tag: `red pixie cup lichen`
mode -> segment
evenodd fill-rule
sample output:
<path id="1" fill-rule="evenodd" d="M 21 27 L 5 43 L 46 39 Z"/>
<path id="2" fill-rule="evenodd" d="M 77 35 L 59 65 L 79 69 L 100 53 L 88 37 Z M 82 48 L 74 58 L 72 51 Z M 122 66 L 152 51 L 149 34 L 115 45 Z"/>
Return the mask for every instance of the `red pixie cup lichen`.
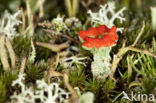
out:
<path id="1" fill-rule="evenodd" d="M 113 27 L 109 29 L 107 26 L 103 25 L 101 25 L 101 26 L 93 28 L 94 27 L 90 27 L 88 31 L 81 30 L 79 33 L 80 38 L 84 41 L 82 44 L 84 47 L 91 48 L 96 47 L 94 48 L 109 47 L 115 45 L 117 43 L 118 37 L 116 32 L 116 28 L 114 25 Z"/>

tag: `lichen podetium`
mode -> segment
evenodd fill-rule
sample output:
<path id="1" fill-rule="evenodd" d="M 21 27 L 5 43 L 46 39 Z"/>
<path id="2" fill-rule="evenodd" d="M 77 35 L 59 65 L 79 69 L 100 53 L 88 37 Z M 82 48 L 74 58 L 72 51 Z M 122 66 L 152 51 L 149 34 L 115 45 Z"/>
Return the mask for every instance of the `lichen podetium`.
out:
<path id="1" fill-rule="evenodd" d="M 105 25 L 101 25 L 101 26 L 95 28 L 91 27 L 90 27 L 88 31 L 81 30 L 79 33 L 79 36 L 82 42 L 83 49 L 84 48 L 88 50 L 93 54 L 93 58 L 94 60 L 91 65 L 91 70 L 93 74 L 93 77 L 99 79 L 105 79 L 111 73 L 110 66 L 111 65 L 110 62 L 111 59 L 110 54 L 111 48 L 115 45 L 116 45 L 118 38 L 116 31 L 117 28 L 114 26 L 110 29 L 106 26 Z"/>

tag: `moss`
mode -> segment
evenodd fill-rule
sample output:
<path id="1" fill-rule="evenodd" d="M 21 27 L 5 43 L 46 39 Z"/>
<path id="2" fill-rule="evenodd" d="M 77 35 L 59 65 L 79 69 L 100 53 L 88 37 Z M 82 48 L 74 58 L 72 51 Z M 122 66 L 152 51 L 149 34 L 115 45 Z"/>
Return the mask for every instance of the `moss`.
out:
<path id="1" fill-rule="evenodd" d="M 129 93 L 132 91 L 150 94 L 150 93 L 155 94 L 156 82 L 156 59 L 150 56 L 130 51 L 127 52 L 119 63 L 115 75 L 116 82 L 112 81 L 108 76 L 104 81 L 93 79 L 93 75 L 91 72 L 91 63 L 93 60 L 93 55 L 87 51 L 82 48 L 81 43 L 77 44 L 71 41 L 68 48 L 65 50 L 70 50 L 70 55 L 82 54 L 84 57 L 87 56 L 88 60 L 83 61 L 88 65 L 86 67 L 78 64 L 74 64 L 75 68 L 64 68 L 60 63 L 55 70 L 62 73 L 64 72 L 68 72 L 70 83 L 73 87 L 79 87 L 81 92 L 84 93 L 88 91 L 93 92 L 95 96 L 95 103 L 110 103 L 114 100 L 114 102 L 119 103 L 127 103 L 126 99 L 121 101 L 122 95 L 120 97 L 119 94 L 123 91 Z M 52 42 L 52 38 L 56 38 L 56 43 L 62 43 L 68 39 L 57 36 L 53 36 L 49 37 L 47 32 L 43 32 L 43 27 L 38 26 L 38 22 L 39 23 L 45 20 L 52 21 L 54 16 L 55 18 L 59 13 L 61 17 L 64 17 L 64 20 L 69 19 L 67 15 L 68 13 L 65 8 L 64 1 L 60 0 L 46 0 L 44 6 L 44 10 L 45 14 L 43 18 L 38 18 L 39 10 L 36 11 L 33 6 L 35 2 L 33 1 L 30 6 L 33 8 L 34 18 L 35 29 L 35 33 L 32 38 L 30 38 L 25 35 L 25 37 L 21 34 L 13 39 L 11 42 L 17 58 L 16 63 L 16 71 L 12 70 L 12 68 L 10 72 L 4 72 L 3 67 L 0 59 L 0 103 L 4 103 L 5 101 L 9 101 L 10 95 L 15 91 L 11 86 L 12 81 L 16 79 L 19 69 L 21 65 L 21 61 L 23 57 L 29 57 L 31 50 L 32 52 L 31 43 L 31 39 L 33 40 L 36 51 L 36 57 L 34 63 L 26 62 L 25 68 L 24 72 L 27 74 L 26 79 L 26 85 L 33 83 L 38 79 L 44 78 L 49 68 L 49 61 L 51 57 L 55 57 L 58 53 L 55 53 L 45 48 L 36 45 L 36 41 L 45 42 L 47 43 Z M 119 11 L 124 5 L 127 8 L 124 13 L 126 20 L 123 24 L 120 24 L 119 20 L 114 21 L 117 27 L 124 27 L 125 29 L 123 33 L 118 33 L 119 40 L 117 46 L 113 47 L 110 54 L 111 58 L 115 57 L 114 56 L 122 46 L 124 40 L 126 39 L 126 45 L 132 44 L 135 40 L 137 36 L 140 31 L 142 25 L 142 21 L 145 21 L 145 29 L 136 46 L 137 47 L 142 49 L 146 49 L 156 54 L 156 39 L 155 35 L 156 31 L 152 29 L 150 11 L 150 7 L 156 5 L 156 0 L 120 0 L 116 0 L 116 6 Z M 87 3 L 87 0 L 81 0 L 79 4 L 79 9 L 77 15 L 77 17 L 79 20 L 76 25 L 72 23 L 68 27 L 71 31 L 67 31 L 63 32 L 63 34 L 71 37 L 78 40 L 78 33 L 81 29 L 86 30 L 92 26 L 90 22 L 89 16 L 86 12 L 90 9 L 95 12 L 100 9 L 99 4 L 103 4 L 107 1 L 113 1 L 111 0 L 94 0 L 85 8 L 82 2 Z M 17 7 L 17 0 L 13 1 L 6 0 L 2 0 L 0 3 L 0 14 L 3 14 L 4 10 L 8 8 L 10 12 L 16 11 L 15 7 Z M 26 10 L 25 2 L 18 1 L 19 6 Z M 70 48 L 74 46 L 77 47 L 79 51 L 72 50 Z M 51 82 L 58 81 L 58 78 L 53 77 Z M 59 78 L 61 86 L 64 86 L 62 79 Z M 20 31 L 21 26 L 17 27 L 17 31 Z M 133 74 L 129 75 L 129 69 L 130 69 Z M 130 85 L 136 83 L 134 87 Z M 129 59 L 129 68 L 127 59 Z M 140 3 L 136 2 L 140 1 Z M 81 25 L 78 27 L 76 26 Z"/>

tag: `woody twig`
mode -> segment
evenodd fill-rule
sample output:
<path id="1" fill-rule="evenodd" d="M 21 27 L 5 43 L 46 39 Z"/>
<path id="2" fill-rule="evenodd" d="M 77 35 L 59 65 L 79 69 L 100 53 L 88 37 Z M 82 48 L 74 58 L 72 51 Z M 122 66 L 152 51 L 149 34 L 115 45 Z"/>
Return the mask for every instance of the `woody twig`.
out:
<path id="1" fill-rule="evenodd" d="M 69 41 L 66 42 L 61 44 L 54 44 L 41 42 L 36 42 L 36 45 L 44 47 L 49 49 L 55 52 L 58 52 L 62 50 L 63 49 L 67 48 L 69 44 Z"/>
<path id="2" fill-rule="evenodd" d="M 48 33 L 53 33 L 57 34 L 57 35 L 67 39 L 68 40 L 73 41 L 73 42 L 78 44 L 81 43 L 77 40 L 69 36 L 62 33 L 59 33 L 55 31 L 47 29 L 44 29 L 42 30 Z"/>
<path id="3" fill-rule="evenodd" d="M 20 70 L 19 72 L 22 73 L 24 73 L 24 70 L 26 65 L 26 61 L 27 61 L 26 57 L 23 57 L 22 60 Z"/>
<path id="4" fill-rule="evenodd" d="M 133 44 L 129 46 L 125 46 L 126 42 L 124 39 L 123 43 L 122 47 L 121 47 L 116 55 L 116 58 L 114 58 L 111 66 L 112 74 L 111 72 L 110 76 L 113 80 L 115 78 L 113 77 L 117 67 L 120 61 L 127 51 L 128 52 L 130 50 L 135 52 L 144 53 L 145 54 L 156 58 L 156 54 L 153 53 L 147 50 L 144 50 L 136 48 L 135 47 L 136 44 L 140 38 L 143 32 L 145 27 L 145 23 L 143 21 L 143 25 L 140 32 L 139 33 L 136 39 Z"/>
<path id="5" fill-rule="evenodd" d="M 64 83 L 65 85 L 72 95 L 71 98 L 71 103 L 78 103 L 78 96 L 76 92 L 71 85 L 70 86 L 69 79 L 67 73 L 62 73 L 55 71 L 53 67 L 55 58 L 53 56 L 50 61 L 50 65 L 49 70 L 47 75 L 46 80 L 48 83 L 49 85 L 50 83 L 50 78 L 53 77 L 63 77 Z"/>

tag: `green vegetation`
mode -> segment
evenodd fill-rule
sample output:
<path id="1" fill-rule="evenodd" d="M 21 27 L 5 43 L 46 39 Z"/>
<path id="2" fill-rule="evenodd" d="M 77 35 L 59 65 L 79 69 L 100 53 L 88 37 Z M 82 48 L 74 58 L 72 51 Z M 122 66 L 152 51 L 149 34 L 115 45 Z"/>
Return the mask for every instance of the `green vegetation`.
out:
<path id="1" fill-rule="evenodd" d="M 111 62 L 112 63 L 114 57 L 119 51 L 123 44 L 127 47 L 133 44 L 142 30 L 141 36 L 137 42 L 134 47 L 140 50 L 130 49 L 123 53 L 122 58 L 117 64 L 114 72 L 113 77 L 109 76 L 104 80 L 101 80 L 93 77 L 91 69 L 91 63 L 93 60 L 93 55 L 88 51 L 82 47 L 82 44 L 78 34 L 80 30 L 88 30 L 88 28 L 92 27 L 91 21 L 89 16 L 87 13 L 90 9 L 96 12 L 100 9 L 100 5 L 103 5 L 112 0 L 39 0 L 42 2 L 40 4 L 38 0 L 0 0 L 0 28 L 5 9 L 8 10 L 13 15 L 19 8 L 22 12 L 18 19 L 22 21 L 23 23 L 16 26 L 17 30 L 16 30 L 19 35 L 9 40 L 13 49 L 15 53 L 15 57 L 16 67 L 6 71 L 2 66 L 7 65 L 1 61 L 4 59 L 0 59 L 0 103 L 7 103 L 11 101 L 10 97 L 14 92 L 15 90 L 19 90 L 18 86 L 11 87 L 12 81 L 16 79 L 19 73 L 23 71 L 26 75 L 25 84 L 29 86 L 29 85 L 34 84 L 36 80 L 44 78 L 46 80 L 48 75 L 50 66 L 51 58 L 54 58 L 53 69 L 60 73 L 66 73 L 69 78 L 69 83 L 73 88 L 78 87 L 82 94 L 89 91 L 93 93 L 95 98 L 94 103 L 112 103 L 112 101 L 115 103 L 137 103 L 134 101 L 130 101 L 122 100 L 122 92 L 125 91 L 129 96 L 132 91 L 136 93 L 149 94 L 155 94 L 155 99 L 154 103 L 156 102 L 156 29 L 153 29 L 152 24 L 151 9 L 149 8 L 156 6 L 156 0 L 115 0 L 116 10 L 120 10 L 121 8 L 126 7 L 126 9 L 124 12 L 124 17 L 127 19 L 121 24 L 119 20 L 115 20 L 116 27 L 124 27 L 123 33 L 118 32 L 118 41 L 116 46 L 113 46 L 110 55 L 112 59 Z M 64 85 L 64 83 L 61 77 L 55 77 L 52 72 L 50 78 L 50 82 L 56 81 L 62 88 L 68 89 Z M 8 50 L 6 52 L 9 65 L 12 65 L 13 60 L 11 57 L 12 52 Z M 64 60 L 71 57 L 76 55 L 76 58 L 84 58 L 81 60 L 76 61 L 76 59 L 70 60 Z M 0 39 L 3 34 L 0 30 Z M 139 103 L 143 103 L 143 101 L 138 101 Z M 24 64 L 24 57 L 26 61 Z M 4 52 L 2 49 L 0 52 Z M 33 49 L 32 42 L 34 46 Z M 143 25 L 145 26 L 143 29 Z"/>

